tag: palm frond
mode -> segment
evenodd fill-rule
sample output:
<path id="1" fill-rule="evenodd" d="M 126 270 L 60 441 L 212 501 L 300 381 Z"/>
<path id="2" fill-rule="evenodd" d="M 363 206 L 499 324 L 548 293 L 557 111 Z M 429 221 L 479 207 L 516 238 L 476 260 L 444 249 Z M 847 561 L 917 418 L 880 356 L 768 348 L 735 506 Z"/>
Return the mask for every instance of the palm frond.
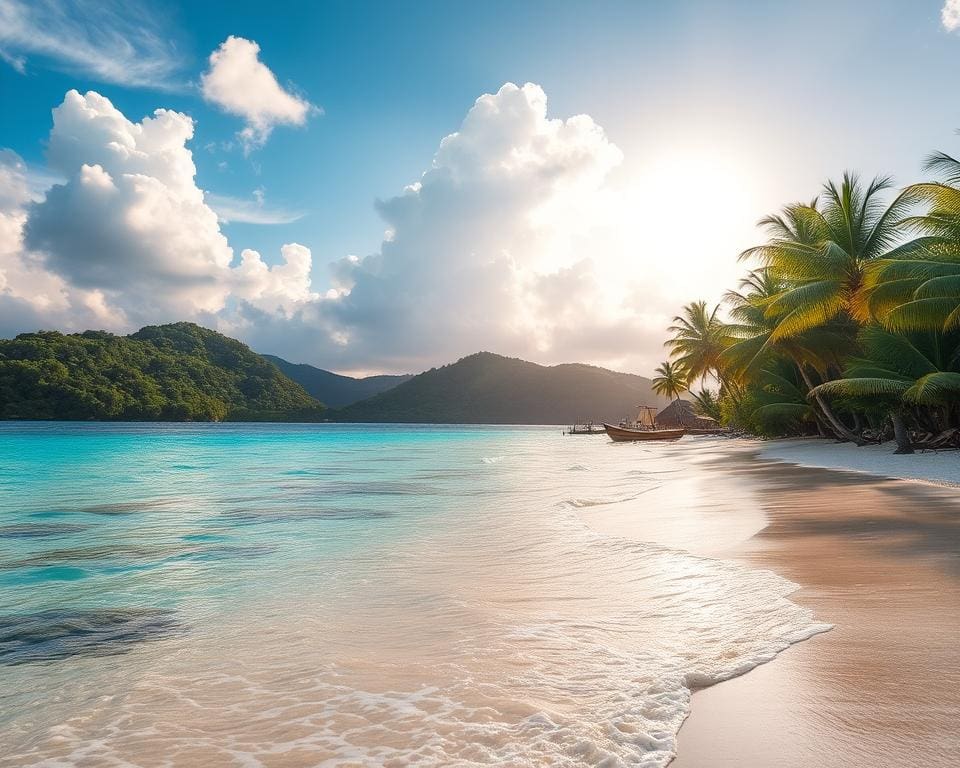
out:
<path id="1" fill-rule="evenodd" d="M 938 404 L 955 400 L 960 394 L 960 373 L 938 371 L 919 378 L 904 394 L 904 399 L 908 401 L 926 405 Z"/>
<path id="2" fill-rule="evenodd" d="M 865 397 L 890 396 L 900 398 L 909 389 L 910 383 L 894 379 L 882 378 L 844 378 L 823 383 L 811 390 L 811 394 L 818 394 L 824 396 Z"/>
<path id="3" fill-rule="evenodd" d="M 886 367 L 899 372 L 904 376 L 914 379 L 936 371 L 937 367 L 926 352 L 919 348 L 918 344 L 906 336 L 875 325 L 864 328 L 860 335 L 861 342 L 868 358 L 872 361 L 881 363 Z"/>
<path id="4" fill-rule="evenodd" d="M 929 279 L 917 286 L 914 295 L 916 299 L 935 298 L 950 298 L 955 299 L 960 305 L 960 265 L 957 265 L 957 269 L 955 274 L 941 276 Z"/>
<path id="5" fill-rule="evenodd" d="M 753 413 L 753 417 L 768 421 L 783 421 L 791 419 L 801 419 L 806 418 L 812 415 L 812 410 L 810 406 L 803 403 L 784 402 L 770 403 L 757 408 Z"/>
<path id="6" fill-rule="evenodd" d="M 936 173 L 943 177 L 951 184 L 960 184 L 960 162 L 948 154 L 940 151 L 930 154 L 924 161 L 924 170 Z"/>
<path id="7" fill-rule="evenodd" d="M 844 298 L 842 285 L 835 281 L 819 281 L 802 284 L 784 293 L 769 305 L 767 309 L 768 316 L 785 313 L 774 329 L 772 339 L 779 340 L 794 337 L 810 329 L 824 324 L 837 316 L 844 306 Z"/>
<path id="8" fill-rule="evenodd" d="M 950 298 L 928 298 L 909 301 L 890 310 L 881 319 L 883 326 L 893 331 L 904 333 L 927 330 L 949 330 L 956 327 L 958 305 L 956 299 Z"/>

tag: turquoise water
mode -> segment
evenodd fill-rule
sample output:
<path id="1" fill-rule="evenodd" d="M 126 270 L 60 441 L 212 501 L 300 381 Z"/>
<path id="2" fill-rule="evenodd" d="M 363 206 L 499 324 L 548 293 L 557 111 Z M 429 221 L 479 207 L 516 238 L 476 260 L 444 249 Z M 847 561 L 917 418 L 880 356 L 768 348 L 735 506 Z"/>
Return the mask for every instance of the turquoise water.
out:
<path id="1" fill-rule="evenodd" d="M 560 428 L 312 425 L 26 424 L 0 424 L 0 734 L 7 748 L 0 764 L 23 765 L 58 759 L 80 765 L 162 765 L 166 761 L 215 765 L 500 765 L 664 764 L 672 753 L 675 736 L 689 705 L 689 688 L 743 671 L 818 628 L 807 613 L 785 599 L 792 586 L 775 576 L 651 544 L 602 536 L 583 523 L 582 509 L 614 505 L 643 514 L 643 493 L 670 483 L 684 446 L 613 445 L 603 438 L 561 437 Z"/>
<path id="2" fill-rule="evenodd" d="M 303 426 L 30 424 L 0 426 L 0 536 L 2 560 L 0 611 L 19 609 L 43 610 L 68 603 L 75 608 L 141 606 L 183 610 L 186 601 L 200 600 L 211 610 L 267 585 L 250 572 L 283 576 L 283 570 L 325 561 L 332 566 L 373 542 L 382 543 L 441 510 L 445 499 L 458 491 L 464 474 L 456 452 L 466 444 L 478 451 L 510 434 L 509 430 L 476 430 Z M 416 466 L 425 457 L 430 469 Z"/>

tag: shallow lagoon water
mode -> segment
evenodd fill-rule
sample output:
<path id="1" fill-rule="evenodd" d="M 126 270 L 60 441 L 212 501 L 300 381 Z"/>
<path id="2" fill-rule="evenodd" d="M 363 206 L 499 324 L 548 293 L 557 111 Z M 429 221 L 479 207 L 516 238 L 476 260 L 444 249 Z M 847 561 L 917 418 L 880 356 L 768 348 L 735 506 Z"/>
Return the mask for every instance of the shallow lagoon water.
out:
<path id="1" fill-rule="evenodd" d="M 135 425 L 131 424 L 0 424 L 0 741 L 5 745 L 0 764 L 155 765 L 664 765 L 673 753 L 676 732 L 688 710 L 690 689 L 741 673 L 824 627 L 787 598 L 794 586 L 775 575 L 657 545 L 598 534 L 584 522 L 584 511 L 605 508 L 642 516 L 680 484 L 673 446 L 613 444 L 601 437 L 563 437 L 559 428 L 311 425 Z"/>

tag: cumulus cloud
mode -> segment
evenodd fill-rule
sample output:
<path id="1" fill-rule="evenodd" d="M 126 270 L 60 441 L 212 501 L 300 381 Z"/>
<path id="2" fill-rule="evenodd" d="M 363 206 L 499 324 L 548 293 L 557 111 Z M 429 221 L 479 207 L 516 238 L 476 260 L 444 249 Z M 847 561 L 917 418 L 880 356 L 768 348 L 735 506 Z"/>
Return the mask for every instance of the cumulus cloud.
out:
<path id="1" fill-rule="evenodd" d="M 548 116 L 546 95 L 538 85 L 507 85 L 476 100 L 457 131 L 443 138 L 427 171 L 395 196 L 376 203 L 387 232 L 378 251 L 365 257 L 347 256 L 328 263 L 326 284 L 314 288 L 312 252 L 301 244 L 287 243 L 272 264 L 253 249 L 235 254 L 208 196 L 197 186 L 189 143 L 195 126 L 187 115 L 164 109 L 133 123 L 100 94 L 70 92 L 55 111 L 48 152 L 50 172 L 61 178 L 40 201 L 32 200 L 21 170 L 4 183 L 4 252 L 0 328 L 22 330 L 37 326 L 10 308 L 41 294 L 49 298 L 49 312 L 33 307 L 47 325 L 125 330 L 143 324 L 190 318 L 236 336 L 258 349 L 346 371 L 419 370 L 483 349 L 545 362 L 580 360 L 629 369 L 647 369 L 660 358 L 663 327 L 678 302 L 659 295 L 648 265 L 637 264 L 637 221 L 631 208 L 627 217 L 609 178 L 621 164 L 622 153 L 593 119 L 583 114 L 561 119 Z"/>
<path id="2" fill-rule="evenodd" d="M 948 31 L 952 32 L 960 28 L 960 0 L 945 0 L 944 4 L 941 11 L 941 21 L 944 28 Z"/>
<path id="3" fill-rule="evenodd" d="M 172 77 L 180 67 L 180 59 L 174 46 L 169 42 L 170 36 L 156 16 L 134 0 L 0 0 L 0 57 L 20 73 L 26 73 L 28 57 L 38 57 L 58 68 L 91 76 L 103 81 L 131 86 L 172 87 Z"/>
<path id="4" fill-rule="evenodd" d="M 300 96 L 282 87 L 273 72 L 259 59 L 260 47 L 256 42 L 231 35 L 209 57 L 209 69 L 201 76 L 201 88 L 204 98 L 229 113 L 245 119 L 246 125 L 238 135 L 247 152 L 264 144 L 276 125 L 303 125 L 311 113 L 320 110 Z"/>
<path id="5" fill-rule="evenodd" d="M 280 264 L 267 265 L 255 251 L 245 251 L 235 266 L 233 250 L 219 227 L 217 214 L 207 205 L 203 192 L 196 184 L 192 154 L 186 145 L 193 135 L 193 120 L 182 113 L 160 109 L 137 123 L 130 121 L 101 94 L 70 91 L 53 113 L 54 122 L 47 147 L 50 169 L 65 180 L 52 186 L 40 201 L 32 201 L 24 166 L 11 155 L 4 162 L 0 198 L 4 287 L 7 297 L 28 300 L 36 309 L 55 308 L 45 324 L 65 316 L 59 326 L 74 327 L 93 318 L 108 328 L 126 329 L 145 323 L 190 318 L 214 324 L 242 302 L 271 313 L 294 313 L 298 304 L 316 298 L 310 289 L 311 251 L 295 243 L 282 247 Z"/>
<path id="6" fill-rule="evenodd" d="M 49 138 L 48 163 L 68 181 L 52 187 L 43 202 L 33 205 L 25 232 L 26 248 L 43 255 L 47 267 L 79 287 L 104 289 L 138 308 L 138 312 L 215 312 L 223 306 L 226 291 L 213 277 L 229 268 L 234 254 L 219 228 L 216 214 L 205 204 L 203 193 L 194 183 L 195 169 L 190 151 L 184 146 L 194 133 L 193 119 L 181 113 L 161 109 L 138 123 L 130 122 L 108 99 L 94 92 L 84 95 L 72 90 L 53 112 L 54 125 Z"/>
<path id="7" fill-rule="evenodd" d="M 650 309 L 650 293 L 642 294 L 623 271 L 623 252 L 609 253 L 599 231 L 621 226 L 623 221 L 610 222 L 608 176 L 621 163 L 622 154 L 593 119 L 583 114 L 559 120 L 548 116 L 546 95 L 540 86 L 506 84 L 496 93 L 479 97 L 457 131 L 441 140 L 430 168 L 398 195 L 377 204 L 388 231 L 379 251 L 365 258 L 348 256 L 329 265 L 331 289 L 297 319 L 305 325 L 278 324 L 259 316 L 239 331 L 265 349 L 298 349 L 300 359 L 315 359 L 345 370 L 418 370 L 484 349 L 551 363 L 578 359 L 631 366 L 652 348 L 658 353 L 666 317 Z"/>
<path id="8" fill-rule="evenodd" d="M 232 285 L 234 294 L 261 310 L 288 318 L 296 313 L 299 308 L 319 297 L 310 290 L 312 259 L 311 251 L 303 245 L 291 243 L 282 246 L 281 252 L 283 263 L 269 267 L 263 262 L 259 253 L 249 249 L 242 251 L 240 264 L 234 271 Z"/>
<path id="9" fill-rule="evenodd" d="M 507 83 L 495 94 L 480 96 L 457 131 L 441 140 L 430 169 L 398 196 L 377 204 L 390 233 L 378 253 L 363 260 L 336 264 L 337 282 L 345 290 L 324 308 L 342 340 L 343 354 L 369 355 L 374 348 L 391 357 L 393 367 L 425 365 L 485 348 L 542 360 L 580 353 L 578 338 L 612 333 L 605 346 L 626 341 L 611 338 L 632 310 L 617 305 L 615 297 L 606 295 L 592 260 L 577 248 L 595 225 L 594 209 L 602 205 L 602 185 L 609 172 L 621 162 L 622 153 L 588 115 L 578 115 L 565 120 L 548 118 L 546 93 L 534 83 L 520 87 Z M 610 350 L 593 348 L 590 355 L 605 354 Z"/>
<path id="10" fill-rule="evenodd" d="M 106 306 L 102 292 L 72 289 L 64 279 L 45 268 L 39 260 L 24 251 L 23 234 L 28 218 L 28 208 L 36 198 L 28 169 L 19 156 L 9 150 L 0 150 L 0 328 L 20 331 L 52 326 L 69 328 L 101 326 L 122 320 Z"/>
<path id="11" fill-rule="evenodd" d="M 8 281 L 5 273 L 11 269 L 13 259 L 18 259 L 22 248 L 22 233 L 26 218 L 26 206 L 31 198 L 26 178 L 26 167 L 21 158 L 9 150 L 1 150 L 0 155 L 0 269 L 0 290 L 6 289 Z"/>

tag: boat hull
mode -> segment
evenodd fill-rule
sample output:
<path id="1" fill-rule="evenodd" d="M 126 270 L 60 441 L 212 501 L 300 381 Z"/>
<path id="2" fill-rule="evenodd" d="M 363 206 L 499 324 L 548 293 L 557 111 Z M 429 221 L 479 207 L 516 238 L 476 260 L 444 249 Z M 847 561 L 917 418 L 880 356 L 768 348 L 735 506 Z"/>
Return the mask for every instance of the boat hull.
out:
<path id="1" fill-rule="evenodd" d="M 638 441 L 675 440 L 683 436 L 685 432 L 684 428 L 676 429 L 666 429 L 640 430 L 621 427 L 604 423 L 605 431 L 612 440 L 617 442 Z"/>

